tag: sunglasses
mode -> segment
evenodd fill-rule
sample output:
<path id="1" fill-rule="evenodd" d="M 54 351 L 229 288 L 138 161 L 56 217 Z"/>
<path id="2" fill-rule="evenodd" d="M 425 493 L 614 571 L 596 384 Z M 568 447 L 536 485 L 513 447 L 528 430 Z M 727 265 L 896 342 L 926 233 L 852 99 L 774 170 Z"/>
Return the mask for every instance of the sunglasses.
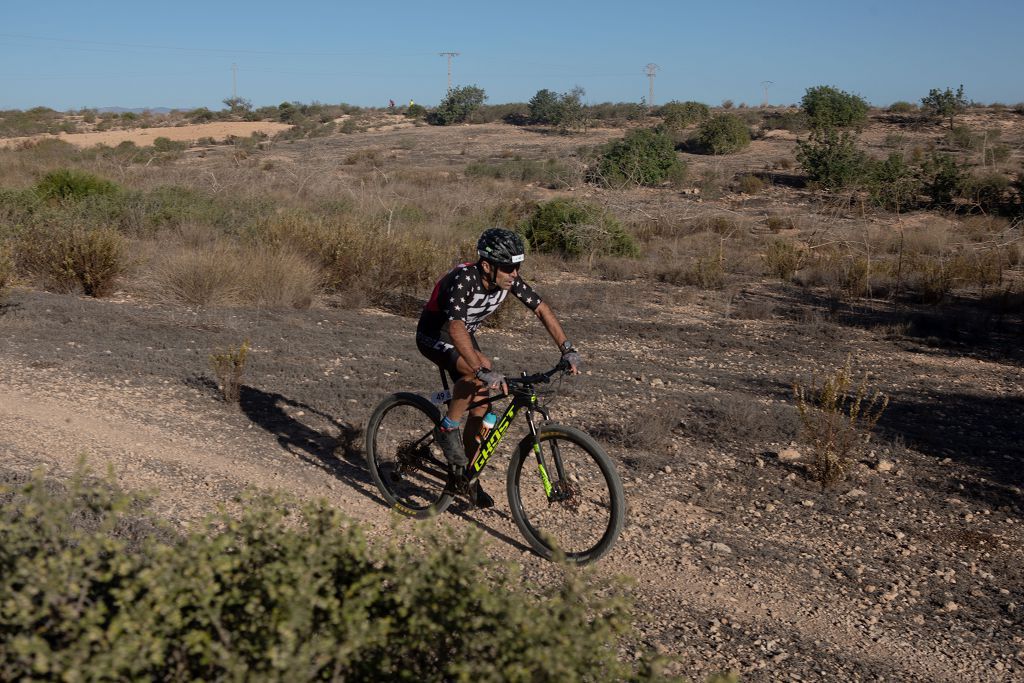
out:
<path id="1" fill-rule="evenodd" d="M 495 264 L 498 270 L 506 274 L 510 274 L 519 270 L 521 265 L 522 264 Z"/>

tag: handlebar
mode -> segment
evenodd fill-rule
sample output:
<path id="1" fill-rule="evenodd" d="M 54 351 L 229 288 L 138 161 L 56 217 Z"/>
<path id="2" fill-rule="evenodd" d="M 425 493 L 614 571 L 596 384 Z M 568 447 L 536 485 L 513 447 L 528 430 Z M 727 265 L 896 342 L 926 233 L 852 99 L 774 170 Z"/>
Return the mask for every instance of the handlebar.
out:
<path id="1" fill-rule="evenodd" d="M 571 366 L 566 360 L 562 359 L 554 368 L 545 372 L 528 375 L 524 372 L 520 377 L 506 377 L 506 384 L 510 386 L 527 386 L 535 384 L 540 384 L 549 383 L 554 375 L 559 373 L 563 373 L 569 370 Z"/>

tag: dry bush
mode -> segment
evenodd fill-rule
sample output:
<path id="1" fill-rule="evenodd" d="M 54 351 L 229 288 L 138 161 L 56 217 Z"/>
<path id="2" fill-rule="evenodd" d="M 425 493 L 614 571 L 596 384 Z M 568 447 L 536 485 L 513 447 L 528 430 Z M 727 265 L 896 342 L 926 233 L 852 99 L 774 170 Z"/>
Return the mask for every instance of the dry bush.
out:
<path id="1" fill-rule="evenodd" d="M 245 251 L 247 282 L 245 291 L 248 302 L 261 307 L 306 309 L 310 307 L 322 290 L 322 274 L 319 268 L 307 259 L 290 248 L 275 249 L 267 246 L 258 246 Z"/>
<path id="2" fill-rule="evenodd" d="M 250 347 L 248 340 L 245 340 L 239 347 L 229 347 L 223 351 L 212 353 L 210 357 L 211 368 L 218 380 L 218 385 L 226 402 L 231 403 L 237 403 L 240 398 L 241 379 L 244 373 Z"/>
<path id="3" fill-rule="evenodd" d="M 13 250 L 9 244 L 0 242 L 0 300 L 6 293 L 7 289 L 14 280 L 15 270 L 13 256 Z"/>
<path id="4" fill-rule="evenodd" d="M 768 230 L 773 233 L 777 233 L 786 230 L 795 229 L 799 227 L 797 219 L 792 216 L 771 215 L 766 218 L 765 224 Z"/>
<path id="5" fill-rule="evenodd" d="M 881 392 L 868 388 L 868 374 L 863 374 L 859 380 L 854 377 L 851 369 L 852 357 L 848 356 L 845 365 L 820 380 L 813 377 L 807 385 L 794 381 L 793 390 L 802 424 L 804 437 L 812 447 L 813 458 L 811 468 L 811 475 L 827 487 L 844 479 L 863 445 L 887 406 L 890 398 Z"/>
<path id="6" fill-rule="evenodd" d="M 416 291 L 429 287 L 442 273 L 453 265 L 451 245 L 441 246 L 422 234 L 363 230 L 349 224 L 341 223 L 323 217 L 295 212 L 282 215 L 267 227 L 260 240 L 272 245 L 289 245 L 319 265 L 324 275 L 324 284 L 331 290 L 364 290 L 369 292 L 385 290 Z M 454 239 L 456 253 L 471 254 L 474 250 Z"/>
<path id="7" fill-rule="evenodd" d="M 165 251 L 155 258 L 150 271 L 143 281 L 143 287 L 153 298 L 194 306 L 248 306 L 272 308 L 308 308 L 322 292 L 322 274 L 318 267 L 289 247 L 262 245 L 245 246 L 223 240 L 194 246 L 183 245 Z"/>
<path id="8" fill-rule="evenodd" d="M 128 268 L 127 242 L 117 231 L 106 227 L 85 227 L 59 225 L 47 227 L 41 226 L 21 232 L 15 244 L 16 260 L 20 268 L 47 288 L 63 292 L 81 291 L 88 296 L 101 297 L 112 293 L 118 281 Z"/>
<path id="9" fill-rule="evenodd" d="M 619 257 L 604 257 L 594 261 L 593 265 L 596 272 L 605 279 L 616 281 L 625 281 L 645 277 L 648 273 L 648 267 L 645 261 L 633 258 Z"/>
<path id="10" fill-rule="evenodd" d="M 153 262 L 143 282 L 143 288 L 152 297 L 158 300 L 193 306 L 207 306 L 218 307 L 239 305 L 243 302 L 247 267 L 235 246 L 224 241 L 220 241 L 213 245 L 197 248 L 183 246 L 166 251 Z"/>
<path id="11" fill-rule="evenodd" d="M 791 279 L 795 272 L 799 270 L 802 264 L 804 253 L 803 249 L 791 241 L 780 239 L 773 239 L 768 244 L 762 257 L 766 269 L 769 275 L 787 281 Z"/>
<path id="12" fill-rule="evenodd" d="M 690 285 L 705 289 L 719 289 L 724 286 L 726 273 L 725 238 L 712 233 L 705 232 L 679 239 L 670 247 L 659 250 L 651 267 L 651 272 L 657 280 L 677 285 Z"/>
<path id="13" fill-rule="evenodd" d="M 739 191 L 744 194 L 753 195 L 758 194 L 764 190 L 765 184 L 761 178 L 752 174 L 744 174 L 739 178 L 738 185 Z"/>

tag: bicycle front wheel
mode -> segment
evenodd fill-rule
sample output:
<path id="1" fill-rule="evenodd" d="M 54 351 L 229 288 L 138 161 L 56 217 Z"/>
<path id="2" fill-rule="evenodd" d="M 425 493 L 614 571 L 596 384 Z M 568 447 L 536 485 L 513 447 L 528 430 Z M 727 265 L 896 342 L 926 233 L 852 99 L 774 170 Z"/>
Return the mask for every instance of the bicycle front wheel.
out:
<path id="1" fill-rule="evenodd" d="M 403 515 L 420 519 L 442 513 L 452 501 L 452 496 L 444 491 L 448 477 L 446 462 L 440 446 L 433 441 L 433 428 L 440 420 L 440 413 L 437 407 L 421 396 L 410 393 L 398 393 L 387 397 L 375 409 L 368 423 L 366 433 L 366 458 L 371 477 L 388 504 Z"/>
<path id="2" fill-rule="evenodd" d="M 544 424 L 538 436 L 540 449 L 545 465 L 542 470 L 530 436 L 523 440 L 512 459 L 508 472 L 507 487 L 512 516 L 523 535 L 538 554 L 547 559 L 563 556 L 568 562 L 585 564 L 600 558 L 612 547 L 624 525 L 626 502 L 621 481 L 610 458 L 598 443 L 582 431 L 562 425 Z"/>

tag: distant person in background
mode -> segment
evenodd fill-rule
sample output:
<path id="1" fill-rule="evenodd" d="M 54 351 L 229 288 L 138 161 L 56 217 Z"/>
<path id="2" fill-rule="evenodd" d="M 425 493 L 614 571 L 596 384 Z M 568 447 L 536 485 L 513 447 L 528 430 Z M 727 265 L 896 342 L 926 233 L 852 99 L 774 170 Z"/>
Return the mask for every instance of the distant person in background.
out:
<path id="1" fill-rule="evenodd" d="M 389 99 L 389 109 L 393 111 L 395 108 L 395 103 L 393 99 Z"/>

